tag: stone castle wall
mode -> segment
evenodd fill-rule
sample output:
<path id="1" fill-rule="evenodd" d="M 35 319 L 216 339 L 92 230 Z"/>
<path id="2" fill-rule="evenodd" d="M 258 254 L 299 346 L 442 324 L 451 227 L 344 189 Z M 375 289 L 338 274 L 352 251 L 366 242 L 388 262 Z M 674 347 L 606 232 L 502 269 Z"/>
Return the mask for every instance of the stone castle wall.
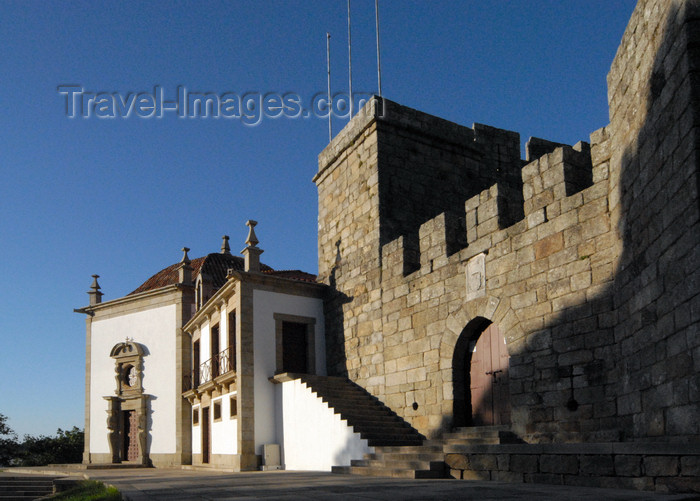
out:
<path id="1" fill-rule="evenodd" d="M 590 145 L 563 146 L 531 139 L 526 162 L 520 161 L 518 134 L 484 126 L 464 127 L 385 101 L 374 101 L 359 113 L 319 157 L 319 274 L 333 291 L 326 305 L 329 371 L 347 376 L 368 389 L 427 436 L 435 436 L 455 425 L 468 424 L 470 405 L 465 380 L 467 345 L 492 321 L 505 336 L 511 359 L 509 373 L 513 429 L 529 441 L 600 441 L 677 436 L 698 438 L 700 352 L 698 164 L 695 143 L 696 105 L 694 75 L 697 1 L 641 1 L 633 15 L 608 77 L 611 124 L 591 135 Z"/>

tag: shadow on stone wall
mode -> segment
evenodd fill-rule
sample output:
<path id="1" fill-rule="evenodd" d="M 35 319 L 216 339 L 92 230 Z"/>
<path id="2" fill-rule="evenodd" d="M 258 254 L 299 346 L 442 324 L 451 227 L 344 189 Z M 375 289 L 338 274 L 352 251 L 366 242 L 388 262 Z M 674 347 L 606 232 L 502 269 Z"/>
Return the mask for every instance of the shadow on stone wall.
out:
<path id="1" fill-rule="evenodd" d="M 596 222 L 610 230 L 609 246 L 598 245 L 594 236 L 581 244 L 596 244 L 589 253 L 579 244 L 575 261 L 593 274 L 597 261 L 609 264 L 610 281 L 579 287 L 580 298 L 561 309 L 539 330 L 517 326 L 527 333 L 516 351 L 512 351 L 509 373 L 514 431 L 533 442 L 608 441 L 639 439 L 697 439 L 700 434 L 700 382 L 699 292 L 700 288 L 699 202 L 700 176 L 694 127 L 700 126 L 700 87 L 696 82 L 700 61 L 700 12 L 696 2 L 676 3 L 648 2 L 671 10 L 662 29 L 655 29 L 653 16 L 646 20 L 637 12 L 638 31 L 623 42 L 629 45 L 620 50 L 626 64 L 637 64 L 645 58 L 636 52 L 643 34 L 653 43 L 663 37 L 646 78 L 637 67 L 611 69 L 611 123 L 602 134 L 611 135 L 603 147 L 610 148 L 610 158 L 597 160 L 596 166 L 609 162 L 608 192 L 601 197 L 608 205 Z M 464 395 L 453 400 L 452 416 L 443 406 L 441 424 L 418 430 L 426 434 L 470 424 L 472 403 L 468 401 L 468 342 L 488 324 L 476 320 L 468 334 L 459 339 L 452 358 L 453 395 Z M 328 339 L 328 366 L 332 373 L 347 376 L 347 351 L 357 349 L 357 337 L 343 330 L 343 305 L 355 299 L 336 291 L 334 269 L 326 311 L 327 332 L 338 332 L 337 339 Z M 579 186 L 577 192 L 585 195 L 605 184 L 596 179 L 592 187 Z M 680 13 L 687 12 L 687 23 L 678 22 Z M 425 417 L 412 413 L 407 419 Z M 538 302 L 553 302 L 548 296 Z M 559 269 L 552 265 L 544 271 Z"/>
<path id="2" fill-rule="evenodd" d="M 619 217 L 616 230 L 622 241 L 622 252 L 611 285 L 579 305 L 563 310 L 554 321 L 528 339 L 524 350 L 511 357 L 511 383 L 515 420 L 525 424 L 524 432 L 536 441 L 608 440 L 700 435 L 699 336 L 700 244 L 698 227 L 700 179 L 694 126 L 700 125 L 697 112 L 700 95 L 696 71 L 700 66 L 696 42 L 700 41 L 700 22 L 688 3 L 681 9 L 674 2 L 662 33 L 664 37 L 647 81 L 638 84 L 646 102 L 635 103 L 634 89 L 630 82 L 620 83 L 620 92 L 629 84 L 627 109 L 621 106 L 611 111 L 611 148 L 625 148 L 620 163 L 616 165 L 616 150 L 612 152 L 608 211 L 612 211 L 611 223 L 615 225 L 616 174 L 613 170 L 619 168 Z M 629 142 L 623 144 L 625 131 L 639 123 L 639 130 Z M 688 7 L 688 24 L 679 23 L 679 14 Z M 690 48 L 687 62 L 683 60 L 686 42 Z M 566 405 L 573 397 L 578 406 Z"/>
<path id="3" fill-rule="evenodd" d="M 329 375 L 344 377 L 349 377 L 346 361 L 347 359 L 343 325 L 344 320 L 343 311 L 343 305 L 347 304 L 352 302 L 353 298 L 345 294 L 338 290 L 336 280 L 336 276 L 339 264 L 341 260 L 339 241 L 338 243 L 338 252 L 336 264 L 331 271 L 329 279 L 329 286 L 326 291 L 324 299 L 324 310 L 326 341 L 326 364 Z"/>

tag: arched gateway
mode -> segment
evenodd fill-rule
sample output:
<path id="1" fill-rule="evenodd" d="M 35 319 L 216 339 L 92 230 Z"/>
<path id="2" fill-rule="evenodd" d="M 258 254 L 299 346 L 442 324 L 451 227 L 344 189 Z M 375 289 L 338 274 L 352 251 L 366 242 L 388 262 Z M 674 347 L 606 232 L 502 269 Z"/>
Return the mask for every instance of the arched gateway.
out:
<path id="1" fill-rule="evenodd" d="M 509 356 L 504 336 L 496 324 L 484 318 L 480 317 L 469 322 L 460 335 L 455 346 L 453 358 L 453 389 L 454 403 L 453 412 L 454 426 L 480 426 L 506 424 L 510 424 L 510 399 L 508 371 L 509 367 Z"/>

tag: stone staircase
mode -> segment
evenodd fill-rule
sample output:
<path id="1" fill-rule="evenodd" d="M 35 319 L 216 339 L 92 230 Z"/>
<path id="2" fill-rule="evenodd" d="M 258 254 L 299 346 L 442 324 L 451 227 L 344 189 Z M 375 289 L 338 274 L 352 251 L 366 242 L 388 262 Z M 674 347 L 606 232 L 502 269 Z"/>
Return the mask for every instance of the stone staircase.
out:
<path id="1" fill-rule="evenodd" d="M 462 427 L 454 429 L 452 433 L 445 433 L 440 441 L 444 446 L 461 445 L 503 444 L 525 443 L 516 434 L 512 432 L 508 426 L 504 425 L 497 426 Z"/>
<path id="2" fill-rule="evenodd" d="M 381 446 L 375 447 L 375 452 L 371 454 L 366 454 L 364 459 L 358 460 L 352 460 L 350 466 L 333 466 L 332 473 L 353 474 L 367 476 L 378 476 L 400 478 L 444 478 L 444 455 L 441 444 L 428 441 L 424 444 L 419 446 Z"/>
<path id="3" fill-rule="evenodd" d="M 340 415 L 363 439 L 367 439 L 370 446 L 420 446 L 425 438 L 375 397 L 359 386 L 345 378 L 337 377 L 297 374 L 289 374 L 290 377 L 299 379 L 325 402 L 335 413 Z"/>
<path id="4" fill-rule="evenodd" d="M 52 494 L 54 489 L 53 483 L 56 477 L 37 476 L 33 475 L 27 476 L 10 476 L 0 475 L 0 501 L 15 501 L 34 500 Z"/>
<path id="5" fill-rule="evenodd" d="M 384 476 L 404 478 L 446 478 L 448 474 L 445 449 L 450 447 L 489 444 L 521 443 L 520 439 L 505 426 L 492 426 L 490 427 L 458 428 L 454 432 L 445 434 L 441 440 L 435 440 L 425 441 L 422 445 L 402 446 L 377 446 L 373 454 L 366 454 L 363 460 L 353 460 L 350 466 L 343 466 L 333 467 L 332 471 L 336 473 L 355 474 L 369 476 Z"/>

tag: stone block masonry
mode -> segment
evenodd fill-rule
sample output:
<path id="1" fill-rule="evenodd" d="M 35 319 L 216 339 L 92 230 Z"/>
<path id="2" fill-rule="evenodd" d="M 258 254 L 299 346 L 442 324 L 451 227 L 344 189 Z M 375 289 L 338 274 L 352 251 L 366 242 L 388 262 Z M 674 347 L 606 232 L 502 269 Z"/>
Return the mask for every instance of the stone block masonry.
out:
<path id="1" fill-rule="evenodd" d="M 544 483 L 562 485 L 619 488 L 665 492 L 700 492 L 700 482 L 697 477 L 697 469 L 683 469 L 682 464 L 695 464 L 699 457 L 697 448 L 690 447 L 686 444 L 679 445 L 671 450 L 654 444 L 592 444 L 572 447 L 568 444 L 547 444 L 538 446 L 526 445 L 516 445 L 503 447 L 481 446 L 482 450 L 459 451 L 465 446 L 451 446 L 453 452 L 446 455 L 446 462 L 451 478 L 464 479 L 476 478 L 523 483 Z"/>
<path id="2" fill-rule="evenodd" d="M 496 324 L 505 338 L 510 359 L 507 370 L 512 430 L 529 442 L 700 441 L 700 328 L 700 221 L 697 78 L 700 7 L 698 1 L 639 1 L 608 76 L 611 124 L 591 134 L 590 142 L 567 146 L 533 138 L 527 145 L 527 161 L 520 160 L 520 139 L 516 133 L 476 124 L 468 128 L 377 98 L 366 105 L 320 155 L 316 182 L 319 195 L 319 275 L 331 290 L 325 307 L 329 371 L 347 376 L 374 394 L 426 436 L 435 437 L 455 426 L 470 424 L 477 404 L 470 395 L 470 361 L 476 340 L 489 324 Z M 576 468 L 607 469 L 590 475 L 636 475 L 637 467 L 663 478 L 684 467 L 683 457 L 637 464 L 622 455 L 599 461 L 577 458 Z M 565 479 L 573 463 L 523 457 L 513 459 L 520 475 Z"/>

